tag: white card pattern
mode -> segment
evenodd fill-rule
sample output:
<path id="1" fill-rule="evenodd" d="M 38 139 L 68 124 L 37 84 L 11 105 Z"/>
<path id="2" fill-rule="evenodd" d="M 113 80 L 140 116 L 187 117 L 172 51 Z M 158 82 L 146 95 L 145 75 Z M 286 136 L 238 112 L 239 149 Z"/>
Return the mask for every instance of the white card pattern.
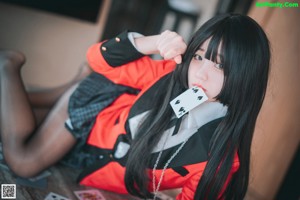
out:
<path id="1" fill-rule="evenodd" d="M 185 114 L 194 108 L 206 101 L 208 98 L 202 89 L 196 86 L 193 87 L 187 90 L 178 96 L 170 102 L 170 104 L 175 113 L 178 119 L 179 118 L 181 117 Z"/>
<path id="2" fill-rule="evenodd" d="M 53 192 L 50 192 L 46 197 L 44 200 L 69 200 L 69 199 L 65 197 L 60 195 Z"/>
<path id="3" fill-rule="evenodd" d="M 91 189 L 87 190 L 84 190 L 74 191 L 75 194 L 79 200 L 106 200 L 100 191 L 95 189 Z"/>

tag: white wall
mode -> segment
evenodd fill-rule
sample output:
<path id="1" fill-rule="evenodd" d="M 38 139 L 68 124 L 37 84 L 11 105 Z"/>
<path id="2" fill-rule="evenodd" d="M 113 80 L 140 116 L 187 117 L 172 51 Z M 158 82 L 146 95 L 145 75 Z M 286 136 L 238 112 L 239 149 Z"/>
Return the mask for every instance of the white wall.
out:
<path id="1" fill-rule="evenodd" d="M 0 3 L 0 49 L 13 49 L 21 51 L 26 55 L 27 59 L 26 63 L 22 70 L 22 75 L 27 86 L 52 87 L 60 85 L 72 79 L 78 71 L 80 64 L 85 61 L 85 54 L 88 47 L 92 44 L 98 41 L 101 36 L 103 30 L 103 26 L 106 19 L 106 14 L 110 5 L 110 0 L 104 0 L 100 12 L 98 23 L 92 23 L 71 18 L 60 15 L 8 4 Z"/>

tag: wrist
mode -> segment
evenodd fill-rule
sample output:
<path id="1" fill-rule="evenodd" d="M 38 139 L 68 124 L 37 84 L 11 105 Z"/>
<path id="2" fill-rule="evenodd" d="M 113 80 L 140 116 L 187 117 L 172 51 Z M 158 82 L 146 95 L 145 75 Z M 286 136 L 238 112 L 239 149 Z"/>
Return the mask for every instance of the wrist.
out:
<path id="1" fill-rule="evenodd" d="M 146 36 L 135 38 L 134 39 L 136 49 L 140 52 L 146 55 L 156 54 L 160 54 L 159 53 L 157 46 L 157 40 L 159 39 L 160 35 L 155 35 L 151 36 Z"/>

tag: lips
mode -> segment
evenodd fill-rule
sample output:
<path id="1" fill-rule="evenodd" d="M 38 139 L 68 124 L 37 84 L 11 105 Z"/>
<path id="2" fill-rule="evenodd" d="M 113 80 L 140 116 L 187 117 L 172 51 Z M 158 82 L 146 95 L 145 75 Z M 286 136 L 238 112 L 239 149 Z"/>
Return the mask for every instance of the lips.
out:
<path id="1" fill-rule="evenodd" d="M 191 85 L 196 86 L 200 88 L 205 92 L 206 92 L 206 90 L 202 85 L 198 84 L 193 84 Z"/>

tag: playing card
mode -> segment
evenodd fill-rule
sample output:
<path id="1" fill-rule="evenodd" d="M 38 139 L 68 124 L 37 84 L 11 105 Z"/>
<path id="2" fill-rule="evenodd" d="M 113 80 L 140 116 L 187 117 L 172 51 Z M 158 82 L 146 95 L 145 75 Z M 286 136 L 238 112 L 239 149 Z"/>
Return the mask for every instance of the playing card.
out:
<path id="1" fill-rule="evenodd" d="M 75 195 L 77 196 L 79 200 L 105 200 L 104 196 L 103 196 L 99 190 L 93 189 L 89 189 L 91 190 L 86 190 L 74 191 Z"/>
<path id="2" fill-rule="evenodd" d="M 179 118 L 181 117 L 185 114 L 197 106 L 201 104 L 207 100 L 208 98 L 202 89 L 196 86 L 193 87 L 187 90 L 178 96 L 170 102 L 170 104 L 178 119 Z"/>
<path id="3" fill-rule="evenodd" d="M 44 200 L 70 200 L 65 197 L 60 195 L 53 192 L 50 192 L 46 197 Z"/>

